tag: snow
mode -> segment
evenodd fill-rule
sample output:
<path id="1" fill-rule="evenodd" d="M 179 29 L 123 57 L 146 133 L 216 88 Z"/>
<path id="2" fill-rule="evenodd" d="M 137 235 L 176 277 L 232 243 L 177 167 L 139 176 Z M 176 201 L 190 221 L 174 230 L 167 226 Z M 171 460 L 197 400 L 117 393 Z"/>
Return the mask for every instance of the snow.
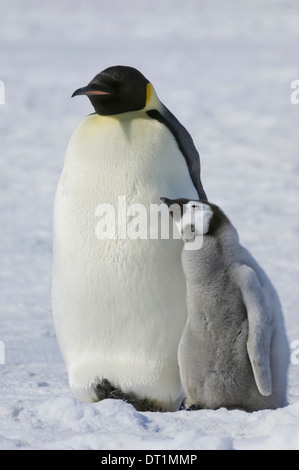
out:
<path id="1" fill-rule="evenodd" d="M 111 65 L 121 64 L 135 66 L 151 80 L 160 98 L 185 125 L 192 135 L 201 155 L 203 184 L 210 200 L 222 207 L 238 229 L 242 243 L 250 250 L 264 268 L 278 290 L 282 302 L 290 344 L 299 339 L 298 304 L 298 247 L 299 107 L 290 102 L 291 83 L 299 78 L 296 60 L 299 29 L 297 0 L 229 0 L 225 2 L 204 0 L 161 0 L 154 4 L 147 0 L 72 0 L 45 2 L 34 0 L 1 0 L 2 20 L 0 34 L 0 80 L 5 84 L 5 104 L 0 104 L 1 124 L 0 196 L 1 256 L 0 285 L 0 339 L 5 345 L 5 365 L 0 364 L 0 449 L 171 449 L 299 449 L 299 364 L 291 364 L 289 374 L 289 407 L 252 413 L 222 409 L 169 413 L 138 413 L 132 406 L 120 401 L 108 400 L 90 405 L 79 402 L 70 394 L 65 369 L 56 340 L 51 313 L 51 236 L 53 200 L 67 142 L 78 121 L 92 111 L 87 99 L 70 100 L 73 90 L 86 84 L 99 71 Z"/>

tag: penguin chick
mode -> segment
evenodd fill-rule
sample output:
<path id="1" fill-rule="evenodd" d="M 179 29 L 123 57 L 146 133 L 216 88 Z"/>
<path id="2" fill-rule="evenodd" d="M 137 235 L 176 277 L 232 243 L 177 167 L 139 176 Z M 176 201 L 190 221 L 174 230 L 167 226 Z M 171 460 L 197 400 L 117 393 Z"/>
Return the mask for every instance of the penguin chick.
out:
<path id="1" fill-rule="evenodd" d="M 186 279 L 188 318 L 178 349 L 178 358 L 181 377 L 185 395 L 185 405 L 187 409 L 216 409 L 222 407 L 230 409 L 236 408 L 251 411 L 280 408 L 287 404 L 287 375 L 289 360 L 289 350 L 279 298 L 268 277 L 246 249 L 240 245 L 237 231 L 219 207 L 206 201 L 194 201 L 187 199 L 172 199 L 161 198 L 169 207 L 175 223 L 185 242 L 182 254 L 182 264 Z M 194 244 L 196 239 L 200 239 L 201 243 Z"/>

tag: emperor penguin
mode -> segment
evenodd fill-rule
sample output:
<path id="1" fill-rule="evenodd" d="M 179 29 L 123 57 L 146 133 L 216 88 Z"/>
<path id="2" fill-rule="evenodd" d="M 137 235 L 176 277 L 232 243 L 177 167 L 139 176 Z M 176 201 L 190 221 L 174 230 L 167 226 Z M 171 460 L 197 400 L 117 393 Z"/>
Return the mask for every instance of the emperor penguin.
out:
<path id="1" fill-rule="evenodd" d="M 143 206 L 149 211 L 150 204 L 160 204 L 160 195 L 166 193 L 175 199 L 186 193 L 187 197 L 207 199 L 201 181 L 199 155 L 189 133 L 159 99 L 152 84 L 135 68 L 124 66 L 112 66 L 96 75 L 88 85 L 75 91 L 72 96 L 86 95 L 95 110 L 79 123 L 70 139 L 55 198 L 53 240 L 53 284 L 52 293 L 54 321 L 58 342 L 66 365 L 70 387 L 75 397 L 85 402 L 95 402 L 105 398 L 120 398 L 133 404 L 137 410 L 175 411 L 180 407 L 183 396 L 177 357 L 177 350 L 187 317 L 185 302 L 185 282 L 180 257 L 183 244 L 181 240 L 156 238 L 100 237 L 95 236 L 97 207 L 104 205 L 113 206 L 122 235 L 125 221 L 118 203 L 120 197 L 125 198 L 127 207 L 136 203 Z"/>
<path id="2" fill-rule="evenodd" d="M 263 270 L 249 252 L 240 244 L 237 231 L 228 218 L 218 206 L 207 201 L 180 198 L 175 200 L 161 198 L 167 205 L 184 242 L 182 253 L 182 264 L 186 280 L 187 294 L 188 319 L 179 345 L 178 356 L 180 372 L 185 395 L 185 408 L 190 409 L 216 409 L 222 407 L 229 409 L 242 409 L 249 412 L 265 409 L 275 409 L 287 405 L 287 382 L 289 359 L 290 354 L 280 301 L 276 290 Z"/>

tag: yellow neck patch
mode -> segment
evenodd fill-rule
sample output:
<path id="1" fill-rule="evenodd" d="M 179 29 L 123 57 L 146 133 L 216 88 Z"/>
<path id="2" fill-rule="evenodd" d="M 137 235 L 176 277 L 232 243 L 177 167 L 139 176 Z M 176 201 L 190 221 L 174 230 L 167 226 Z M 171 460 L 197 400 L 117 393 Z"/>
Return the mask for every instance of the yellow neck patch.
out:
<path id="1" fill-rule="evenodd" d="M 146 101 L 145 105 L 147 106 L 151 98 L 152 94 L 152 87 L 151 83 L 148 83 L 146 89 Z"/>

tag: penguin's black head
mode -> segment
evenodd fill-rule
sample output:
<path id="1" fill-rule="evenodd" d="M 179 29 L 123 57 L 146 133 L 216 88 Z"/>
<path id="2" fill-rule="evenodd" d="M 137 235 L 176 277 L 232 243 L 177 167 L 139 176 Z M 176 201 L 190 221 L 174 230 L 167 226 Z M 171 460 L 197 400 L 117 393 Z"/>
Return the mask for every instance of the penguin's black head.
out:
<path id="1" fill-rule="evenodd" d="M 80 88 L 73 93 L 72 97 L 79 95 L 87 95 L 91 102 L 97 114 L 102 115 L 112 115 L 131 111 L 135 111 L 145 108 L 147 97 L 147 86 L 149 82 L 139 71 L 134 68 L 125 66 L 114 66 L 108 68 L 96 75 L 86 87 Z"/>

